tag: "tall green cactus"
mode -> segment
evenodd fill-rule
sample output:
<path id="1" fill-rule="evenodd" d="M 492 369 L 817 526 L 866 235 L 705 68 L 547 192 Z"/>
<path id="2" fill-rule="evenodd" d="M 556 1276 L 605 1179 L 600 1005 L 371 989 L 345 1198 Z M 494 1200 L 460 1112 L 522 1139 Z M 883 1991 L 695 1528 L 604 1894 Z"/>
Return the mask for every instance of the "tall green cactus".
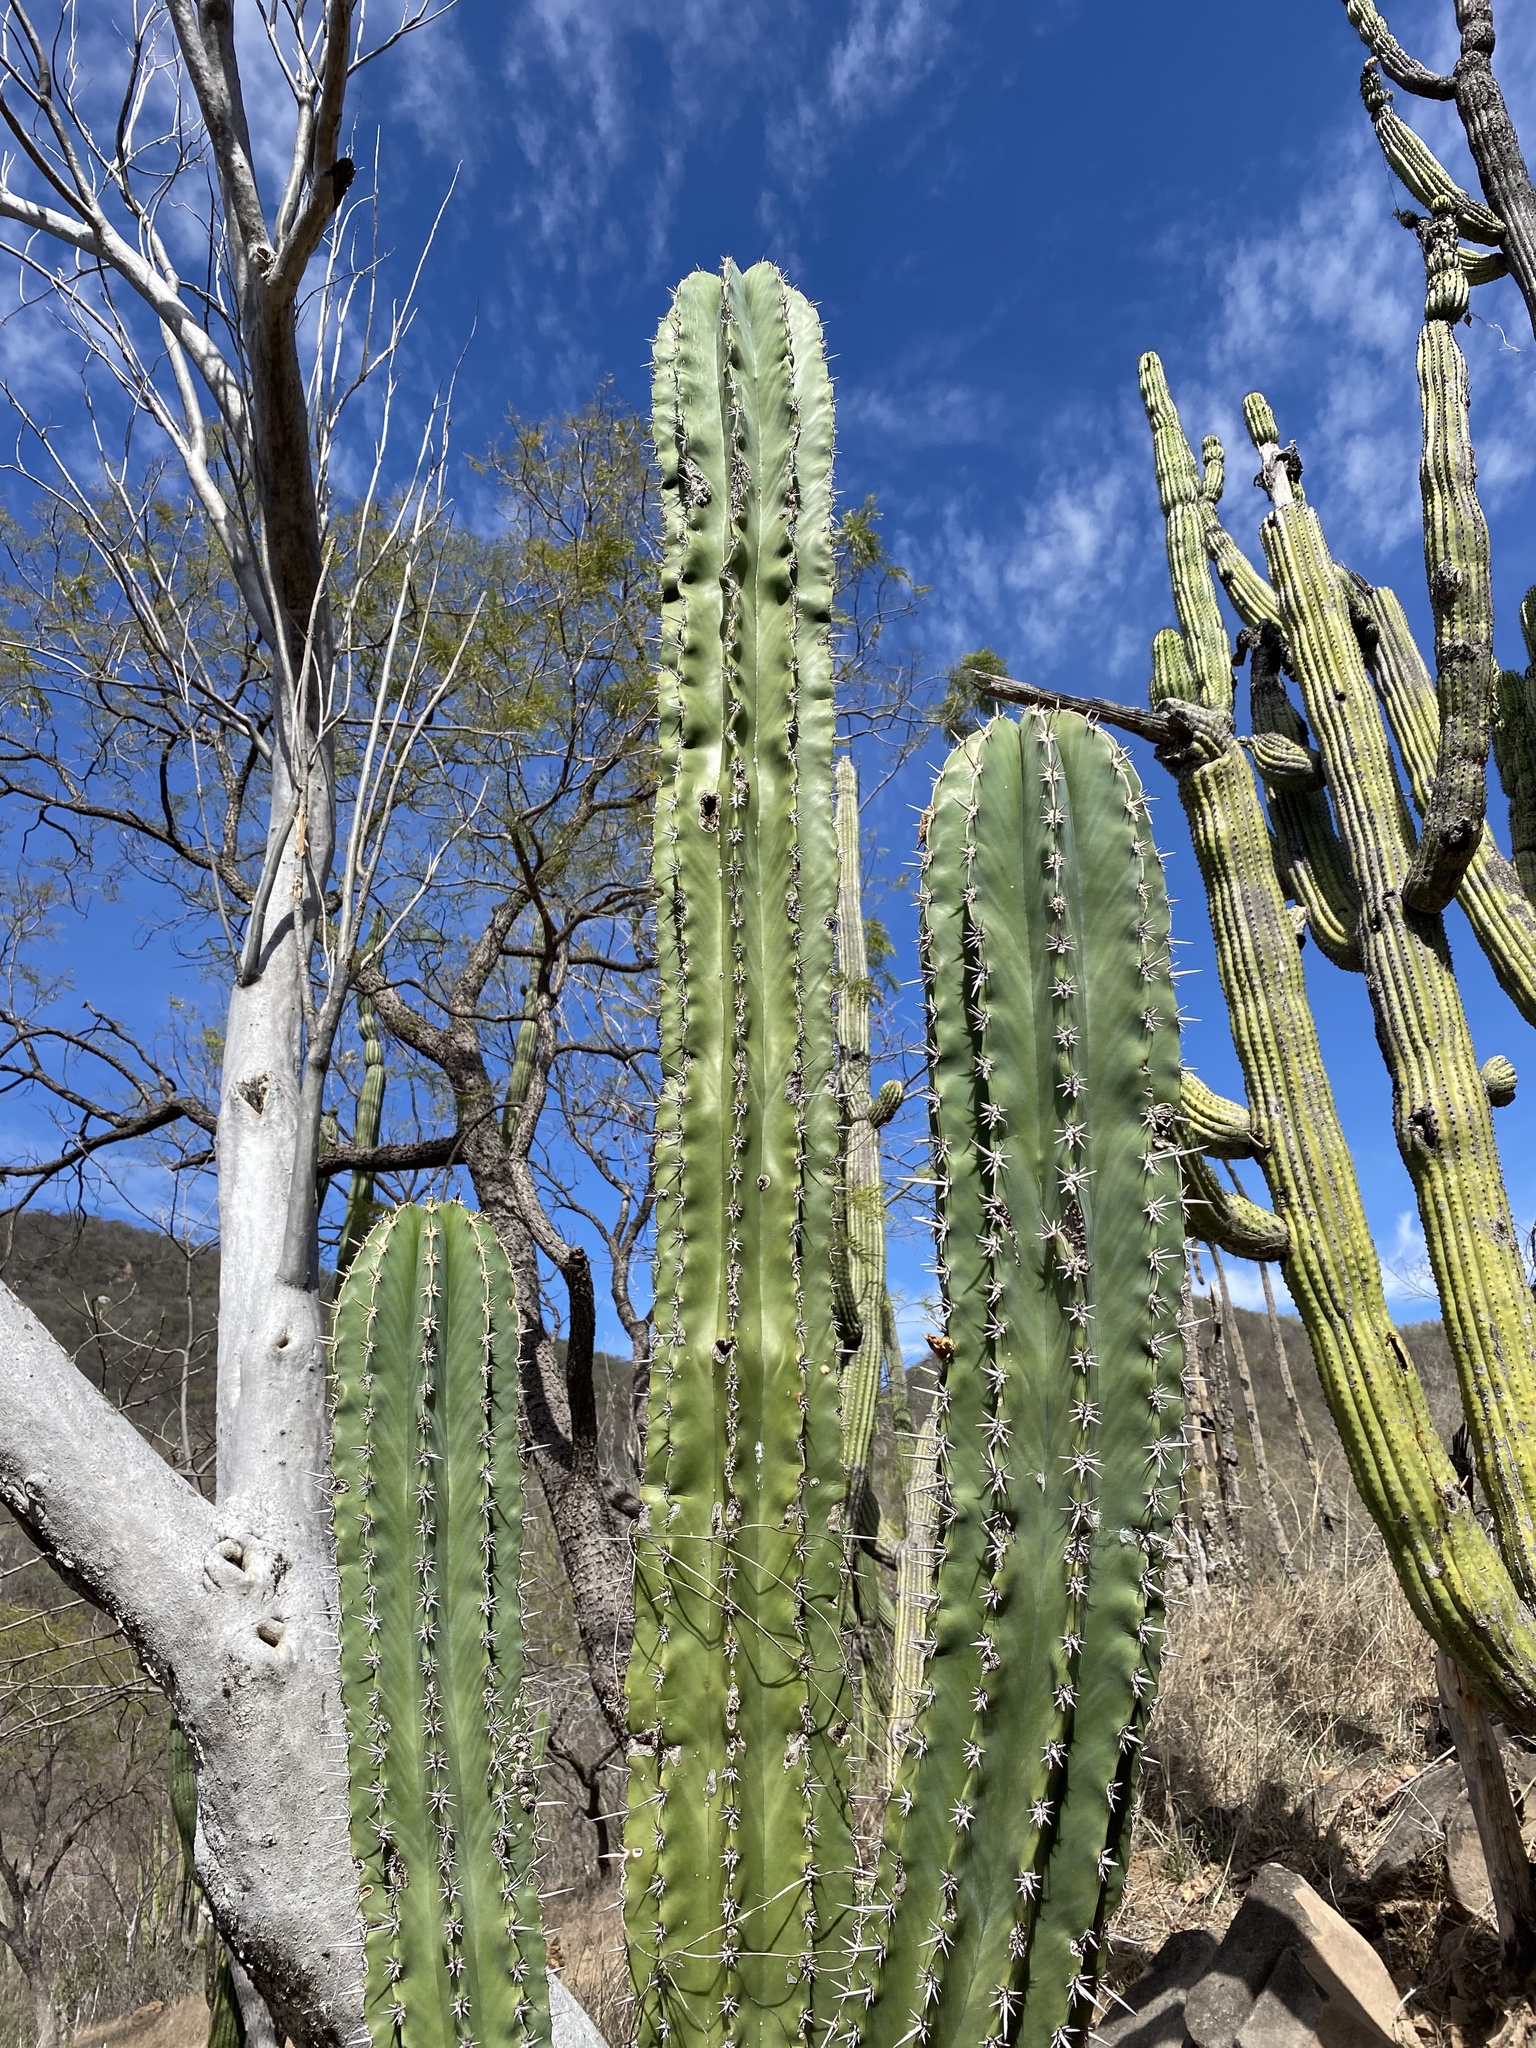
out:
<path id="1" fill-rule="evenodd" d="M 721 277 L 697 273 L 681 285 L 656 341 L 655 420 L 665 515 L 659 725 L 663 767 L 655 837 L 663 1088 L 657 1126 L 656 1327 L 637 1563 L 625 1912 L 642 2048 L 671 2039 L 779 2046 L 821 2032 L 836 2000 L 827 1958 L 840 1954 L 853 1887 L 845 1756 L 850 1703 L 840 1637 L 845 1581 L 837 1362 L 829 1256 L 838 1135 L 832 1080 L 831 992 L 838 877 L 831 808 L 832 395 L 814 311 L 768 264 L 743 274 L 728 262 Z"/>
<path id="2" fill-rule="evenodd" d="M 1124 752 L 1078 718 L 999 719 L 959 747 L 941 774 L 928 817 L 921 902 L 929 1009 L 944 1369 L 938 1400 L 941 1548 L 923 1672 L 844 2018 L 849 2044 L 1048 2043 L 1085 2037 L 1115 1899 L 1161 1636 L 1161 1570 L 1181 1469 L 1179 1304 L 1183 1231 L 1176 1157 L 1158 1137 L 1176 1111 L 1179 1077 L 1165 894 L 1140 787 Z"/>
<path id="3" fill-rule="evenodd" d="M 523 1667 L 519 1580 L 522 1497 L 517 1430 L 517 1333 L 512 1271 L 490 1227 L 452 1202 L 401 1208 L 375 1225 L 347 1275 L 335 1310 L 333 1460 L 336 1545 L 341 1589 L 342 1691 L 348 1729 L 352 1843 L 364 1899 L 367 2016 L 374 2048 L 447 2048 L 447 2044 L 548 2042 L 549 2014 L 538 1898 L 533 1879 L 533 1782 L 519 1698 Z"/>
<path id="4" fill-rule="evenodd" d="M 385 1084 L 384 1050 L 375 1007 L 367 994 L 359 992 L 357 1002 L 359 1031 L 363 1048 L 364 1068 L 352 1141 L 359 1147 L 376 1147 L 380 1138 Z M 379 1212 L 373 1173 L 358 1169 L 351 1177 L 337 1258 L 338 1276 L 345 1276 Z"/>
<path id="5" fill-rule="evenodd" d="M 878 1133 L 902 1105 L 901 1083 L 892 1078 L 872 1093 L 870 1042 L 871 988 L 863 913 L 858 778 L 852 759 L 844 755 L 835 763 L 836 827 L 839 870 L 836 950 L 838 1086 L 842 1110 L 842 1205 L 857 1342 L 844 1370 L 842 1385 L 843 1458 L 852 1524 L 863 1529 L 874 1505 L 869 1473 L 885 1345 L 885 1204 Z"/>

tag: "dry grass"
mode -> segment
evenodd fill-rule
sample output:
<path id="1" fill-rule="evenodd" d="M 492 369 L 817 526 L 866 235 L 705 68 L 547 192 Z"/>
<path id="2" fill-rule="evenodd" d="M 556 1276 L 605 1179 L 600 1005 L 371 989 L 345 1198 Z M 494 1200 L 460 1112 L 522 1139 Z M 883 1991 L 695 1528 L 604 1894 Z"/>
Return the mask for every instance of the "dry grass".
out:
<path id="1" fill-rule="evenodd" d="M 633 2035 L 633 2012 L 617 1881 L 596 1878 L 583 1885 L 545 1897 L 544 1918 L 552 1962 L 565 1985 L 591 2017 L 611 2048 L 624 2048 Z"/>
<path id="2" fill-rule="evenodd" d="M 71 2048 L 204 2048 L 208 2035 L 209 2009 L 202 1996 L 188 1996 L 173 2002 L 153 2001 L 125 2018 L 83 2029 L 73 2037 Z"/>
<path id="3" fill-rule="evenodd" d="M 1126 1896 L 1115 1926 L 1115 1980 L 1125 1982 L 1176 1927 L 1225 1928 L 1258 1864 L 1276 1858 L 1302 1873 L 1377 1942 L 1402 1987 L 1413 1988 L 1425 2039 L 1441 2048 L 1473 2048 L 1495 2032 L 1502 2016 L 1484 1997 L 1497 1968 L 1493 1935 L 1446 1904 L 1443 1865 L 1431 1857 L 1390 1895 L 1363 1882 L 1370 1857 L 1390 1826 L 1403 1786 L 1446 1748 L 1436 1708 L 1431 1650 L 1377 1547 L 1342 1576 L 1310 1571 L 1296 1587 L 1270 1579 L 1182 1603 L 1171 1618 L 1162 1690 L 1151 1730 Z M 632 2037 L 632 2011 L 616 1883 L 595 1879 L 546 1897 L 552 1961 L 613 2048 Z M 81 2036 L 76 2048 L 200 2048 L 207 2017 L 200 1999 Z"/>
<path id="4" fill-rule="evenodd" d="M 1430 1759 L 1438 1725 L 1431 1644 L 1410 1612 L 1385 1557 L 1379 1552 L 1341 1577 L 1313 1570 L 1294 1586 L 1277 1579 L 1183 1603 L 1172 1613 L 1160 1696 L 1151 1729 L 1130 1880 L 1118 1932 L 1133 1947 L 1153 1945 L 1176 1926 L 1224 1924 L 1246 1879 L 1264 1860 L 1284 1860 L 1337 1902 L 1357 1886 L 1382 1825 L 1382 1804 Z"/>

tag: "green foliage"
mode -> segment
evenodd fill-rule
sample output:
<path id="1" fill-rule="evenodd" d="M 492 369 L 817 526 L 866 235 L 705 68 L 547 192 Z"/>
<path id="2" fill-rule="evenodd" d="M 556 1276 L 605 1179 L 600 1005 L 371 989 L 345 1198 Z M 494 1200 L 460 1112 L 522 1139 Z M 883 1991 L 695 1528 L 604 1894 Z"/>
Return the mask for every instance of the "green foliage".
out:
<path id="1" fill-rule="evenodd" d="M 988 678 L 1007 676 L 1008 668 L 1003 658 L 990 648 L 984 647 L 960 657 L 945 673 L 946 692 L 932 715 L 932 723 L 939 732 L 961 734 L 978 721 L 991 717 L 997 709 L 997 702 L 987 689 Z"/>

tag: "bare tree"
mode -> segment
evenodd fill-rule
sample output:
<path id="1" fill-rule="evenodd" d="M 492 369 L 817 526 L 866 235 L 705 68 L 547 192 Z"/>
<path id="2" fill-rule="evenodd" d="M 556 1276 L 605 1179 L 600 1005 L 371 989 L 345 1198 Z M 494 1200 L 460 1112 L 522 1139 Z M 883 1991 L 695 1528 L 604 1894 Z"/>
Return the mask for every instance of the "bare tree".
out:
<path id="1" fill-rule="evenodd" d="M 83 1859 L 108 1821 L 153 1796 L 161 1733 L 144 1697 L 147 1687 L 125 1643 L 78 1599 L 56 1603 L 42 1611 L 13 1598 L 0 1600 L 0 1938 L 25 1980 L 32 2008 L 36 2048 L 55 2048 L 61 2029 L 54 1985 L 60 1896 L 76 1889 Z M 25 1561 L 3 1574 L 28 1573 Z"/>
<path id="2" fill-rule="evenodd" d="M 69 1580 L 118 1619 L 192 1737 L 201 1783 L 198 1870 L 218 1923 L 288 2034 L 306 2044 L 362 2038 L 361 1929 L 346 1828 L 345 1736 L 339 1710 L 336 1594 L 325 1523 L 325 1380 L 315 1172 L 323 1092 L 388 819 L 437 699 L 421 687 L 425 637 L 414 559 L 439 510 L 440 452 L 433 444 L 386 508 L 381 470 L 357 530 L 349 615 L 334 606 L 336 536 L 326 520 L 328 447 L 357 380 L 387 368 L 399 326 L 367 321 L 367 269 L 348 261 L 344 204 L 354 170 L 340 148 L 348 87 L 360 66 L 424 17 L 423 5 L 368 49 L 356 0 L 252 10 L 293 115 L 276 204 L 265 199 L 235 38 L 235 9 L 219 0 L 131 0 L 114 53 L 95 13 L 68 4 L 43 28 L 15 3 L 0 18 L 0 113 L 14 142 L 0 188 L 17 273 L 78 344 L 99 462 L 85 471 L 46 430 L 36 440 L 45 482 L 87 533 L 97 563 L 161 666 L 165 793 L 158 816 L 100 817 L 203 867 L 224 923 L 227 988 L 215 1108 L 167 1085 L 100 1015 L 56 1051 L 109 1068 L 139 1101 L 76 1145 L 189 1124 L 216 1145 L 221 1253 L 217 1502 L 159 1459 L 12 1297 L 0 1297 L 0 1497 Z M 161 492 L 108 450 L 122 421 L 151 421 L 179 466 L 197 516 L 217 541 L 243 606 L 245 670 L 232 697 L 177 631 L 177 554 L 158 529 Z M 356 631 L 370 602 L 391 620 L 381 660 L 360 664 Z M 309 367 L 300 350 L 300 293 L 324 250 Z M 188 219 L 201 218 L 205 242 L 193 276 L 183 274 Z M 342 735 L 353 766 L 347 805 L 338 806 L 337 751 Z"/>
<path id="3" fill-rule="evenodd" d="M 361 1167 L 401 1194 L 427 1176 L 466 1176 L 520 1275 L 527 1448 L 551 1510 L 597 1703 L 618 1729 L 630 1622 L 629 1475 L 602 1468 L 593 1384 L 597 1248 L 643 1385 L 649 1337 L 631 1288 L 650 1215 L 640 1143 L 651 1097 L 646 810 L 651 788 L 649 468 L 639 424 L 604 401 L 555 439 L 519 428 L 497 458 L 519 512 L 497 562 L 445 523 L 445 408 L 433 415 L 402 474 L 377 459 L 359 505 L 333 502 L 333 451 L 348 399 L 369 378 L 393 407 L 392 363 L 405 315 L 383 316 L 340 142 L 347 82 L 370 56 L 347 0 L 253 11 L 295 113 L 280 202 L 265 210 L 227 6 L 148 0 L 128 17 L 115 102 L 102 99 L 101 27 L 68 3 L 45 37 L 16 6 L 0 15 L 0 107 L 20 151 L 0 193 L 18 271 L 81 349 L 84 440 L 58 436 L 11 394 L 32 434 L 26 476 L 48 499 L 41 519 L 13 528 L 0 803 L 28 848 L 9 945 L 0 1074 L 56 1106 L 59 1144 L 7 1169 L 24 1193 L 104 1172 L 122 1146 L 154 1151 L 172 1175 L 217 1174 L 221 1280 L 216 1501 L 157 1459 L 14 1301 L 0 1296 L 0 1496 L 71 1582 L 117 1617 L 187 1728 L 200 1767 L 199 1871 L 219 1928 L 292 2039 L 319 2045 L 359 2035 L 360 1928 L 347 1835 L 334 1573 L 327 1545 L 320 1202 L 331 1179 Z M 120 861 L 162 889 L 176 943 L 217 968 L 228 998 L 217 1033 L 190 1017 L 148 1043 L 100 1001 L 69 1017 L 29 946 L 59 904 Z M 409 1111 L 367 1151 L 325 1128 L 354 987 L 372 998 Z M 907 582 L 884 561 L 867 507 L 849 530 L 851 643 L 867 655 Z M 547 1106 L 591 1162 L 620 1121 L 630 1150 L 621 1175 L 553 1169 Z M 190 284 L 173 261 L 205 190 L 206 262 Z M 313 263 L 309 348 L 300 349 L 299 288 Z M 140 454 L 145 422 L 169 454 Z M 871 724 L 879 686 L 857 700 Z"/>

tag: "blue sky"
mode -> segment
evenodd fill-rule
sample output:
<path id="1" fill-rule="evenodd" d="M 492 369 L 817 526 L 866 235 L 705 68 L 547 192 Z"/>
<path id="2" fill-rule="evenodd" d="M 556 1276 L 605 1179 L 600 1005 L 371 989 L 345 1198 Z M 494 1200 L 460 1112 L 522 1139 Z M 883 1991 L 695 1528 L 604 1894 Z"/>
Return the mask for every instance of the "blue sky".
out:
<path id="1" fill-rule="evenodd" d="M 1336 555 L 1398 589 L 1423 627 L 1413 352 L 1422 273 L 1357 95 L 1362 52 L 1337 0 L 814 0 L 465 0 L 364 76 L 354 153 L 365 161 L 381 125 L 380 184 L 400 282 L 451 185 L 405 367 L 421 395 L 461 357 L 455 435 L 465 456 L 485 447 L 509 406 L 534 416 L 580 404 L 607 375 L 630 402 L 647 402 L 649 341 L 673 283 L 690 268 L 771 257 L 821 306 L 838 383 L 842 498 L 880 497 L 891 550 L 931 589 L 919 630 L 930 667 L 984 642 L 1038 683 L 1141 701 L 1151 634 L 1172 618 L 1135 361 L 1147 346 L 1161 350 L 1190 432 L 1220 431 L 1230 450 L 1227 520 L 1251 547 L 1259 514 L 1238 411 L 1244 391 L 1262 385 L 1301 452 Z M 1520 661 L 1517 598 L 1531 580 L 1536 354 L 1514 294 L 1502 284 L 1478 293 L 1479 322 L 1466 333 L 1485 503 L 1493 521 L 1503 660 Z M 1383 1254 L 1412 1257 L 1411 1194 L 1398 1162 L 1363 987 L 1308 956 L 1330 1066 Z M 1170 783 L 1146 763 L 1185 952 L 1189 1060 L 1216 1086 L 1237 1086 L 1198 883 Z M 1480 1056 L 1499 1051 L 1527 1066 L 1523 1031 L 1461 926 L 1452 933 Z M 1506 0 L 1498 63 L 1513 107 L 1536 134 L 1536 20 Z M 927 771 L 915 768 L 868 822 L 887 874 L 906 861 Z M 1530 1102 L 1517 1100 L 1500 1125 L 1517 1222 L 1536 1215 Z M 1427 60 L 1449 62 L 1451 0 L 1400 0 L 1392 25 Z M 1452 163 L 1465 164 L 1452 114 L 1402 104 Z M 885 907 L 911 962 L 909 910 L 895 897 Z M 924 1286 L 909 1246 L 897 1276 L 908 1297 Z M 461 501 L 474 517 L 476 484 L 465 466 Z M 1434 1311 L 1410 1295 L 1397 1303 L 1404 1317 Z"/>
<path id="2" fill-rule="evenodd" d="M 1340 557 L 1396 587 L 1423 626 L 1413 351 L 1423 274 L 1357 95 L 1362 53 L 1337 0 L 1181 0 L 1156 8 L 1121 0 L 821 0 L 816 6 L 741 0 L 538 0 L 502 11 L 464 0 L 387 88 L 412 125 L 413 171 L 425 198 L 460 166 L 421 348 L 443 352 L 476 320 L 459 421 L 467 446 L 506 402 L 534 412 L 580 401 L 604 373 L 644 403 L 648 341 L 671 284 L 690 267 L 771 256 L 821 305 L 838 383 L 842 496 L 879 495 L 892 548 L 932 588 L 920 632 L 934 664 L 985 641 L 1027 678 L 1067 689 L 1142 699 L 1149 639 L 1171 614 L 1135 364 L 1141 349 L 1161 350 L 1190 432 L 1220 431 L 1231 450 L 1228 520 L 1251 547 L 1259 515 L 1238 411 L 1244 391 L 1261 385 L 1304 452 L 1309 490 Z M 1516 603 L 1531 577 L 1536 357 L 1512 291 L 1479 293 L 1480 322 L 1467 333 L 1484 498 L 1494 526 L 1503 659 L 1520 660 Z M 1363 989 L 1310 954 L 1308 966 L 1332 1072 L 1383 1256 L 1412 1263 L 1415 1231 Z M 1187 966 L 1188 1057 L 1216 1085 L 1237 1086 L 1198 884 L 1171 786 L 1148 764 Z M 1524 1060 L 1524 1034 L 1462 926 L 1452 934 L 1479 1049 Z M 1498 63 L 1514 108 L 1536 124 L 1536 29 L 1527 10 L 1505 5 Z M 1536 1213 L 1529 1102 L 1517 1101 L 1500 1122 L 1516 1218 Z M 1392 11 L 1394 29 L 1429 61 L 1450 59 L 1450 0 L 1409 0 Z M 889 864 L 906 858 L 917 773 L 870 822 Z M 1452 114 L 1404 106 L 1452 163 L 1465 164 Z M 900 1252 L 904 1288 L 921 1290 L 914 1252 Z M 1410 1294 L 1396 1304 L 1406 1318 L 1433 1310 Z"/>

